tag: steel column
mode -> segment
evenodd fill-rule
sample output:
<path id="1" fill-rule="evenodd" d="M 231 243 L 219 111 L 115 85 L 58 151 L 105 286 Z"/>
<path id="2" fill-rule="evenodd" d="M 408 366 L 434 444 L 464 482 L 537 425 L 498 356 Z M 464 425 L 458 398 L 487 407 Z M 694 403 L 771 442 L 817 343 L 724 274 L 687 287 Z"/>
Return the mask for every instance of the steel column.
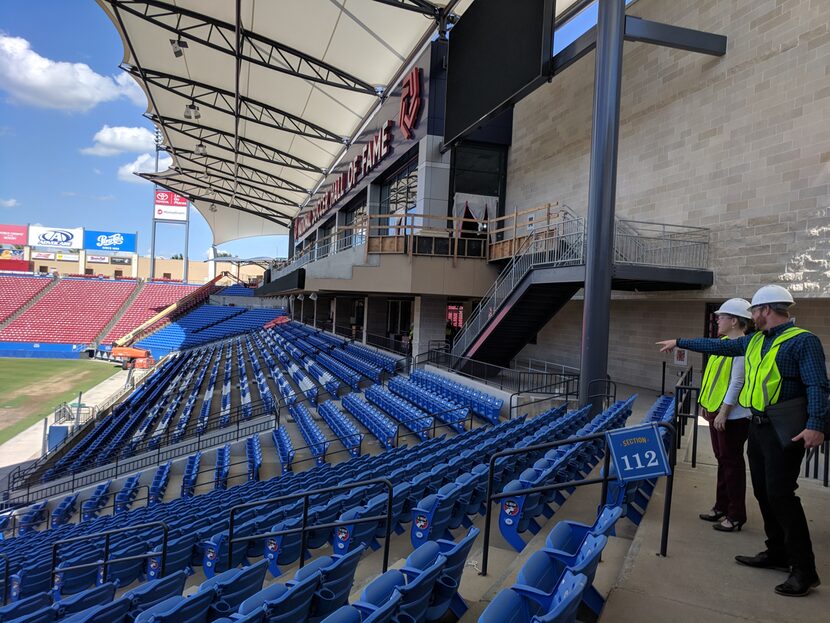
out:
<path id="1" fill-rule="evenodd" d="M 622 63 L 625 28 L 625 0 L 599 0 L 598 12 L 596 62 L 588 205 L 585 290 L 581 352 L 580 403 L 588 402 L 589 384 L 595 380 L 604 380 L 607 374 L 611 289 L 613 266 L 613 245 Z M 592 413 L 597 413 L 601 409 L 602 397 L 594 397 Z"/>

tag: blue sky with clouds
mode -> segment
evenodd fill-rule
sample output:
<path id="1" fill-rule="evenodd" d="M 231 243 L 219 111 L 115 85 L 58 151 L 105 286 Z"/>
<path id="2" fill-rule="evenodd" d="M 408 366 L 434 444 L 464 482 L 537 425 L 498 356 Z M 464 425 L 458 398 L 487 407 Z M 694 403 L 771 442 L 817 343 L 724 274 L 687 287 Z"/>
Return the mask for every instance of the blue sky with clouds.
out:
<path id="1" fill-rule="evenodd" d="M 59 227 L 84 227 L 101 230 L 138 232 L 141 253 L 149 251 L 152 210 L 152 185 L 131 174 L 138 167 L 154 168 L 153 125 L 141 115 L 146 111 L 146 98 L 137 85 L 118 68 L 124 53 L 122 43 L 114 26 L 94 0 L 3 0 L 0 15 L 0 223 L 22 224 L 35 223 Z M 241 256 L 264 255 L 285 257 L 287 238 L 272 236 L 227 243 L 219 247 Z M 211 232 L 199 213 L 191 209 L 190 257 L 203 260 L 211 243 Z M 167 256 L 184 251 L 184 227 L 172 225 L 158 225 L 157 254 Z"/>

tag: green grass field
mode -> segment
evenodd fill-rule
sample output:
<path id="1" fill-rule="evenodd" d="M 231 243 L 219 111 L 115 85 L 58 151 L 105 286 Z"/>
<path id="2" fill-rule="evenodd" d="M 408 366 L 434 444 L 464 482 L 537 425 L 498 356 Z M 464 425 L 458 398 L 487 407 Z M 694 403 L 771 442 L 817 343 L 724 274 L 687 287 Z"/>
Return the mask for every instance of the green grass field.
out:
<path id="1" fill-rule="evenodd" d="M 79 392 L 85 392 L 119 371 L 119 366 L 88 360 L 61 360 L 0 358 L 0 443 L 7 441 L 53 411 L 56 406 L 64 402 L 74 402 Z"/>

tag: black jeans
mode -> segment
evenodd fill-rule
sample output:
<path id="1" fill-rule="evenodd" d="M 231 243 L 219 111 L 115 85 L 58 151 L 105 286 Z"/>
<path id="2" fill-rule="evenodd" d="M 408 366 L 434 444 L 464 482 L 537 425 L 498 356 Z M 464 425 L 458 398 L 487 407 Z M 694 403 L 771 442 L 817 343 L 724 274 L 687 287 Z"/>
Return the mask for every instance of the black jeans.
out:
<path id="1" fill-rule="evenodd" d="M 763 517 L 769 555 L 774 558 L 786 561 L 796 569 L 809 573 L 815 571 L 815 562 L 807 522 L 799 497 L 795 495 L 802 460 L 805 453 L 804 446 L 799 444 L 786 450 L 782 448 L 772 425 L 751 423 L 747 450 L 753 488 Z"/>

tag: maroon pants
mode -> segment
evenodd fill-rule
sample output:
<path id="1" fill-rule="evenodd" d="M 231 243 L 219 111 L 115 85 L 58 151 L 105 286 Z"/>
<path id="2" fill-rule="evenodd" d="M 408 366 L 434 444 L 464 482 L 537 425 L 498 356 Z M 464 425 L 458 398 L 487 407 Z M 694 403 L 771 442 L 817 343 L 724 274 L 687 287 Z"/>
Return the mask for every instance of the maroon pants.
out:
<path id="1" fill-rule="evenodd" d="M 713 449 L 718 462 L 716 502 L 713 508 L 718 511 L 724 512 L 729 519 L 734 522 L 746 522 L 745 496 L 746 492 L 746 468 L 744 458 L 744 445 L 747 439 L 750 423 L 749 417 L 735 420 L 727 420 L 724 431 L 717 431 L 710 422 L 710 432 Z"/>

